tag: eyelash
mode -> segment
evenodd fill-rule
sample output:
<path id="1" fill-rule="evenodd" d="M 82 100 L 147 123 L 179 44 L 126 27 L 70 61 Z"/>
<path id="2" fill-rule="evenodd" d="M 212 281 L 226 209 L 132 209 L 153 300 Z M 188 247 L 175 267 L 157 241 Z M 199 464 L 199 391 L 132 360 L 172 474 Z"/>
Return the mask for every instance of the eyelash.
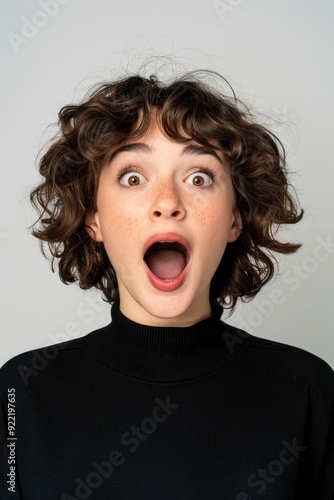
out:
<path id="1" fill-rule="evenodd" d="M 200 167 L 200 168 L 193 172 L 193 174 L 198 173 L 204 173 L 208 175 L 211 179 L 213 183 L 215 179 L 215 174 L 214 170 L 213 170 L 208 167 Z"/>
<path id="2" fill-rule="evenodd" d="M 125 167 L 118 172 L 116 178 L 117 181 L 119 182 L 125 174 L 134 172 L 141 173 L 139 168 L 130 165 L 126 167 Z M 215 171 L 208 167 L 200 167 L 194 171 L 191 175 L 197 173 L 204 173 L 208 175 L 212 181 L 213 183 L 215 180 Z M 202 188 L 207 187 L 209 186 L 199 186 L 196 188 Z"/>
<path id="3" fill-rule="evenodd" d="M 120 170 L 117 174 L 116 178 L 119 182 L 123 176 L 127 173 L 134 172 L 140 173 L 140 170 L 136 167 L 130 166 L 128 166 Z"/>

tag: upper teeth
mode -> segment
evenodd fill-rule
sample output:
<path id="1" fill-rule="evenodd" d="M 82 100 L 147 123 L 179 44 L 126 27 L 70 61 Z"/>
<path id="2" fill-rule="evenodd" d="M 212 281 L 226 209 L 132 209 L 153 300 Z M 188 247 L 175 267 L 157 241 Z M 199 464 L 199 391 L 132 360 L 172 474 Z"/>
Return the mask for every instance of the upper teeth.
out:
<path id="1" fill-rule="evenodd" d="M 158 241 L 161 243 L 174 243 L 174 240 L 160 240 L 162 241 Z"/>

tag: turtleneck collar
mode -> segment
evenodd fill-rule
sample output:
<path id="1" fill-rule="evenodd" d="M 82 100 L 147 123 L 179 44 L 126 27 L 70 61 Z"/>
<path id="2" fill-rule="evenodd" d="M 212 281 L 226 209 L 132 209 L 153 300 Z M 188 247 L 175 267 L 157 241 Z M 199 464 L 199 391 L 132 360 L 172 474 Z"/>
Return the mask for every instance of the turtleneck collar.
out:
<path id="1" fill-rule="evenodd" d="M 118 302 L 114 302 L 111 310 L 112 320 L 110 324 L 83 337 L 84 344 L 95 357 L 114 370 L 130 377 L 155 382 L 174 382 L 188 380 L 202 376 L 222 367 L 231 361 L 247 347 L 249 338 L 243 338 L 242 345 L 237 347 L 237 353 L 231 347 L 231 337 L 234 333 L 234 329 L 220 320 L 223 310 L 222 308 L 216 308 L 211 316 L 189 327 L 160 327 L 143 325 L 130 320 L 120 311 Z"/>

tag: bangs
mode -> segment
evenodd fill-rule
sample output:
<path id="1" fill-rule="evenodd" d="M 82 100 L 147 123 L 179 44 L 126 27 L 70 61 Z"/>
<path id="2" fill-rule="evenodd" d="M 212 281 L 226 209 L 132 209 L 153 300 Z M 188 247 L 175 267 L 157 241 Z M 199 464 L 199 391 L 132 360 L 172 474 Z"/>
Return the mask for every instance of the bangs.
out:
<path id="1" fill-rule="evenodd" d="M 127 81 L 125 86 L 108 99 L 113 98 L 112 104 L 109 102 L 113 125 L 108 142 L 108 150 L 118 147 L 131 140 L 140 138 L 147 132 L 155 118 L 161 126 L 162 130 L 170 139 L 184 143 L 193 140 L 204 146 L 211 147 L 217 147 L 217 142 L 224 152 L 230 149 L 231 142 L 235 137 L 235 125 L 231 128 L 231 117 L 225 100 L 225 108 L 222 109 L 221 98 L 205 88 L 200 86 L 198 82 L 184 81 L 179 81 L 169 86 L 160 86 L 156 79 L 145 80 L 146 88 L 143 89 L 143 80 L 133 77 Z M 237 116 L 233 116 L 234 122 Z"/>

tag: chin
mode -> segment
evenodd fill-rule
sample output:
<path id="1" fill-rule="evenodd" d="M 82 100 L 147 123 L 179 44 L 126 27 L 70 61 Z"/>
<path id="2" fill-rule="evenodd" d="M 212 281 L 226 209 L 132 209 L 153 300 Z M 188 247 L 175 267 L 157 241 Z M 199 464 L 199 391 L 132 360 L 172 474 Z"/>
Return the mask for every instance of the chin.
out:
<path id="1" fill-rule="evenodd" d="M 147 303 L 142 303 L 142 307 L 147 311 L 147 313 L 156 318 L 157 322 L 160 320 L 165 325 L 170 319 L 170 325 L 181 326 L 188 323 L 191 324 L 200 320 L 198 318 L 206 313 L 208 308 L 203 303 L 203 306 L 195 305 L 195 301 L 193 297 L 185 297 L 182 293 L 178 296 L 167 297 L 159 296 L 148 298 Z"/>

